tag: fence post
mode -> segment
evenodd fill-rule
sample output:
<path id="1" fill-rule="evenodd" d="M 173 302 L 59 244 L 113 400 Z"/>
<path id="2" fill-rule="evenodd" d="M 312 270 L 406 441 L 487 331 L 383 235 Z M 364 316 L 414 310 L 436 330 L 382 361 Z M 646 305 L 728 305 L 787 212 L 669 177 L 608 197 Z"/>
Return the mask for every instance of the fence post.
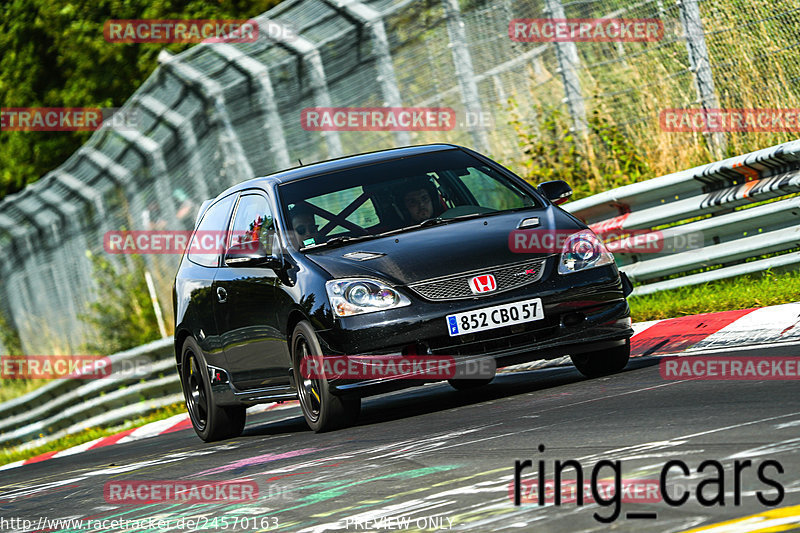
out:
<path id="1" fill-rule="evenodd" d="M 586 110 L 578 73 L 580 66 L 580 60 L 575 42 L 555 42 L 554 45 L 559 66 L 558 71 L 561 77 L 565 93 L 565 99 L 572 122 L 574 131 L 584 134 L 587 130 Z M 566 15 L 560 0 L 547 0 L 545 9 L 551 19 L 567 19 Z"/>
<path id="2" fill-rule="evenodd" d="M 694 77 L 699 102 L 704 110 L 715 109 L 719 107 L 714 84 L 701 16 L 699 8 L 698 0 L 677 0 L 682 25 L 684 30 L 690 67 Z M 724 134 L 720 132 L 709 132 L 704 134 L 714 157 L 723 158 L 727 143 Z"/>
<path id="3" fill-rule="evenodd" d="M 468 128 L 471 134 L 476 150 L 484 152 L 489 152 L 489 140 L 484 122 L 484 118 L 477 84 L 475 80 L 475 74 L 466 36 L 465 25 L 461 16 L 458 0 L 442 0 L 444 6 L 448 35 L 456 73 L 465 109 L 465 122 L 473 113 L 477 118 L 477 124 L 470 124 Z"/>

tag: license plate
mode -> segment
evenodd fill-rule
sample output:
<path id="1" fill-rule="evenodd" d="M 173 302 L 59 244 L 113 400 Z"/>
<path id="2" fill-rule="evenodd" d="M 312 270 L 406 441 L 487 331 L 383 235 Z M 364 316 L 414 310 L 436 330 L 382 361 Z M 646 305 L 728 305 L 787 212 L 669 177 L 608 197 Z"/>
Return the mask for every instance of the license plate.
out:
<path id="1" fill-rule="evenodd" d="M 541 298 L 536 298 L 528 300 L 479 309 L 473 311 L 448 315 L 446 319 L 450 336 L 455 336 L 478 332 L 528 322 L 540 320 L 544 318 Z"/>

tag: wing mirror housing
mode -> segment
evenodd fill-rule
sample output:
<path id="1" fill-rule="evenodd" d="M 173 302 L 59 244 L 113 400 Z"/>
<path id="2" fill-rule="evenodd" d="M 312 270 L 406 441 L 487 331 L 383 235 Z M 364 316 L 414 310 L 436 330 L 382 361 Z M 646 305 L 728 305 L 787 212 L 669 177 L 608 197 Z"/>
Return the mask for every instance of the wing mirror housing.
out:
<path id="1" fill-rule="evenodd" d="M 538 185 L 537 189 L 541 194 L 555 205 L 559 205 L 569 200 L 573 192 L 570 186 L 564 180 L 555 180 L 544 182 Z"/>
<path id="2" fill-rule="evenodd" d="M 231 246 L 227 251 L 225 257 L 225 265 L 231 267 L 254 267 L 279 268 L 282 264 L 281 257 L 270 255 L 264 247 L 257 241 L 250 241 Z"/>

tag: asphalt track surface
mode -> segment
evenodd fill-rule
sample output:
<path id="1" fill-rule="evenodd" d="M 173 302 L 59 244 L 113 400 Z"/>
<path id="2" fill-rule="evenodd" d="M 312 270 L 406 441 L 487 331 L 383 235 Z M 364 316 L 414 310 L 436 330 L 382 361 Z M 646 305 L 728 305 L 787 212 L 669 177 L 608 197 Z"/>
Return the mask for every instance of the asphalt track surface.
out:
<path id="1" fill-rule="evenodd" d="M 607 378 L 585 379 L 572 366 L 500 375 L 484 389 L 459 393 L 442 382 L 365 400 L 357 426 L 325 434 L 314 434 L 306 426 L 297 407 L 251 416 L 241 438 L 206 445 L 190 430 L 100 449 L 5 471 L 0 478 L 0 531 L 77 531 L 468 531 L 680 531 L 763 513 L 776 525 L 778 531 L 800 528 L 800 502 L 800 383 L 796 381 L 665 381 L 659 373 L 658 358 L 633 358 L 624 372 Z M 599 460 L 621 461 L 622 477 L 655 480 L 668 460 L 682 460 L 691 470 L 689 477 L 674 469 L 667 485 L 673 498 L 685 487 L 691 495 L 685 505 L 673 507 L 664 502 L 622 502 L 618 519 L 609 525 L 597 521 L 593 515 L 610 516 L 616 506 L 603 507 L 592 502 L 537 505 L 537 501 L 514 506 L 510 492 L 516 460 L 532 459 L 534 467 L 522 471 L 523 480 L 535 480 L 537 461 L 545 461 L 545 479 L 551 479 L 555 460 L 577 459 L 588 477 Z M 260 498 L 247 503 L 117 504 L 104 500 L 104 485 L 110 481 L 195 480 L 255 480 Z M 717 460 L 722 466 L 724 505 L 700 506 L 696 493 L 697 484 L 716 469 L 698 477 L 697 468 L 703 460 Z M 774 508 L 759 503 L 756 492 L 775 500 L 778 491 L 757 479 L 756 468 L 767 460 L 779 461 L 784 474 L 768 468 L 765 475 L 784 487 L 783 500 Z M 742 505 L 734 505 L 734 461 L 747 459 L 754 465 L 741 473 Z M 58 528 L 43 519 L 82 518 L 84 527 Z M 706 488 L 706 496 L 719 492 L 715 485 Z M 124 528 L 110 520 L 130 520 Z M 613 477 L 609 469 L 601 477 Z"/>

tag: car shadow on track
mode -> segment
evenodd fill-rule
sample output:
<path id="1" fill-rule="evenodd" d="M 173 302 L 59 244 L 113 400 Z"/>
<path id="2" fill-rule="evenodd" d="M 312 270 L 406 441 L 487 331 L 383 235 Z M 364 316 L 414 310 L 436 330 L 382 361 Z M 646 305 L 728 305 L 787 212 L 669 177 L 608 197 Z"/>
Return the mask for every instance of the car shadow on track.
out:
<path id="1" fill-rule="evenodd" d="M 433 383 L 420 387 L 415 387 L 387 394 L 370 397 L 363 399 L 361 412 L 356 426 L 368 426 L 447 410 L 540 391 L 544 391 L 583 381 L 589 381 L 572 366 L 562 366 L 528 371 L 503 373 L 498 374 L 493 382 L 486 386 L 466 391 L 457 391 L 445 382 Z M 301 414 L 299 406 L 292 410 L 272 412 L 272 417 L 281 419 L 273 421 L 260 419 L 257 424 L 248 424 L 243 436 L 267 436 L 310 431 Z M 622 374 L 658 364 L 658 358 L 638 357 L 630 360 Z"/>

